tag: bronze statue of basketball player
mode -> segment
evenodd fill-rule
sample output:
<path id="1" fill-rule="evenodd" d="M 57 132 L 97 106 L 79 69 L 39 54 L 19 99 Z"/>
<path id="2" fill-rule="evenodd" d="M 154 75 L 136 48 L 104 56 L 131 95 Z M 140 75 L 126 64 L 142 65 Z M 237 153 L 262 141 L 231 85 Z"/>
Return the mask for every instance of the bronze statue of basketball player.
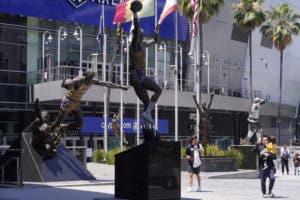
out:
<path id="1" fill-rule="evenodd" d="M 58 128 L 61 123 L 65 120 L 69 113 L 73 113 L 75 117 L 75 122 L 70 122 L 68 128 L 81 128 L 83 124 L 83 115 L 80 106 L 80 101 L 83 95 L 87 92 L 89 88 L 93 85 L 103 86 L 118 89 L 128 90 L 128 86 L 123 86 L 119 85 L 109 82 L 103 82 L 96 78 L 94 78 L 94 73 L 89 69 L 87 69 L 82 76 L 78 76 L 72 79 L 67 79 L 62 82 L 61 86 L 66 89 L 66 93 L 62 100 L 60 108 L 58 115 L 51 128 L 52 131 Z"/>
<path id="2" fill-rule="evenodd" d="M 158 42 L 159 32 L 159 24 L 155 29 L 154 39 L 149 39 L 144 38 L 143 28 L 141 29 L 137 13 L 142 9 L 142 4 L 138 1 L 133 1 L 130 8 L 133 13 L 133 17 L 134 25 L 132 42 L 131 42 L 129 50 L 130 62 L 130 83 L 133 87 L 138 98 L 143 102 L 144 106 L 144 111 L 142 114 L 143 118 L 152 124 L 153 124 L 153 120 L 151 116 L 151 112 L 155 104 L 160 96 L 162 92 L 161 88 L 157 85 L 155 81 L 145 75 L 146 59 L 146 48 Z M 147 90 L 153 91 L 154 93 L 150 100 Z"/>

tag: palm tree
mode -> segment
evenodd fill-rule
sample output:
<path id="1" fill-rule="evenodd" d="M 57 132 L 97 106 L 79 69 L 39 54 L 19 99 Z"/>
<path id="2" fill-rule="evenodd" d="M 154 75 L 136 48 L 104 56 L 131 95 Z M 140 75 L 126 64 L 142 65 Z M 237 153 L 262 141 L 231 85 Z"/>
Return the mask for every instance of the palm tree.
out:
<path id="1" fill-rule="evenodd" d="M 287 4 L 281 4 L 272 9 L 266 13 L 268 18 L 261 28 L 261 32 L 269 36 L 275 45 L 275 46 L 280 52 L 280 78 L 279 93 L 278 114 L 277 139 L 280 143 L 280 136 L 281 114 L 281 109 L 282 87 L 282 79 L 283 57 L 283 52 L 287 45 L 292 42 L 292 34 L 298 34 L 300 29 L 300 25 L 297 21 L 300 17 L 300 15 L 294 12 L 294 10 Z"/>
<path id="2" fill-rule="evenodd" d="M 250 80 L 250 96 L 251 100 L 250 101 L 252 106 L 253 97 L 253 93 L 252 74 L 252 32 L 255 28 L 260 26 L 266 20 L 266 16 L 263 8 L 261 4 L 265 1 L 263 0 L 240 0 L 240 2 L 238 3 L 233 3 L 232 6 L 234 16 L 233 18 L 235 23 L 241 26 L 247 30 L 249 31 L 249 49 L 250 71 L 249 76 Z"/>
<path id="3" fill-rule="evenodd" d="M 200 57 L 199 79 L 200 87 L 199 85 L 200 100 L 199 104 L 201 105 L 202 80 L 202 76 L 203 56 L 203 34 L 202 25 L 209 22 L 214 16 L 218 14 L 221 7 L 225 5 L 224 0 L 198 0 L 198 10 L 199 22 L 199 26 L 200 42 L 199 47 L 200 45 L 200 53 L 199 51 Z M 188 17 L 190 21 L 192 21 L 194 13 L 192 5 L 193 5 L 193 0 L 178 0 L 178 7 L 181 13 Z M 205 149 L 207 142 L 207 141 L 203 141 L 203 145 Z M 203 137 L 206 138 L 208 137 Z"/>

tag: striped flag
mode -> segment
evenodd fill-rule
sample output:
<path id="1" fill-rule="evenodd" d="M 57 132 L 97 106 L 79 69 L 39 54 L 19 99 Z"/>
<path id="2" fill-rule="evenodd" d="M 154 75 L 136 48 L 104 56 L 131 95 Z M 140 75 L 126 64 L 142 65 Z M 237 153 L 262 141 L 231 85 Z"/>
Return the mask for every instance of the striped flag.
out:
<path id="1" fill-rule="evenodd" d="M 103 49 L 104 39 L 104 31 L 105 27 L 104 18 L 104 8 L 102 5 L 102 11 L 100 16 L 99 29 L 98 34 L 99 50 L 102 50 Z"/>
<path id="2" fill-rule="evenodd" d="M 177 4 L 177 0 L 166 0 L 166 2 L 162 12 L 160 18 L 158 22 L 158 24 L 161 24 L 167 16 L 176 10 L 177 10 L 178 5 Z"/>
<path id="3" fill-rule="evenodd" d="M 128 0 L 128 1 L 121 3 L 117 4 L 116 9 L 116 10 L 113 22 L 114 24 L 118 23 L 122 23 L 132 21 L 132 16 L 133 14 L 131 10 L 130 11 L 130 7 L 131 3 L 135 0 Z M 140 1 L 143 5 L 142 11 L 138 12 L 138 17 L 141 18 L 153 16 L 155 15 L 154 8 L 154 1 L 152 0 L 140 0 Z"/>
<path id="4" fill-rule="evenodd" d="M 194 14 L 193 17 L 193 32 L 192 36 L 195 37 L 197 35 L 198 27 L 198 12 L 199 0 L 192 0 L 192 6 Z"/>
<path id="5" fill-rule="evenodd" d="M 197 44 L 197 37 L 196 37 L 198 33 L 198 26 L 199 28 L 198 23 L 199 23 L 198 20 L 198 12 L 199 0 L 191 0 L 191 2 L 192 8 L 194 13 L 192 21 L 193 25 L 192 33 L 192 37 L 191 41 L 190 50 L 188 54 L 191 55 L 193 54 L 193 51 L 197 48 L 195 47 Z"/>

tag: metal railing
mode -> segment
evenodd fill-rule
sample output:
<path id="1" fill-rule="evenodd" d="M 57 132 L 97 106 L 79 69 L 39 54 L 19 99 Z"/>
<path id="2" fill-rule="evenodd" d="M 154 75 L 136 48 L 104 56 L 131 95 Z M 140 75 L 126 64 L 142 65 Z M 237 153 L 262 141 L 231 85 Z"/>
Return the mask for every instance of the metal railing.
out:
<path id="1" fill-rule="evenodd" d="M 37 82 L 40 83 L 55 81 L 66 79 L 71 79 L 78 76 L 80 68 L 76 66 L 60 65 L 62 66 L 51 67 L 41 71 L 37 71 Z M 243 98 L 241 89 L 239 90 L 233 90 L 225 87 L 217 83 L 210 83 L 210 92 L 215 92 L 215 94 L 220 95 L 228 96 L 237 97 Z M 157 83 L 161 88 L 169 90 L 175 90 L 175 77 L 167 77 L 165 81 L 163 75 L 158 75 L 158 79 Z M 179 84 L 183 84 L 179 86 L 179 90 L 189 92 L 194 92 L 194 80 L 183 79 L 182 81 L 178 79 Z M 113 83 L 121 84 L 121 73 L 120 66 L 116 65 L 113 71 L 113 75 L 112 80 Z M 101 63 L 98 63 L 97 77 L 101 80 L 103 76 Z M 207 93 L 207 83 L 203 81 L 202 85 L 202 89 L 203 93 Z M 148 69 L 148 76 L 153 79 L 155 79 L 154 73 L 152 73 L 153 69 Z M 128 76 L 126 70 L 124 72 L 124 77 L 123 84 L 126 85 Z M 90 68 L 91 64 L 90 62 L 84 62 L 86 65 L 86 67 L 83 67 L 83 70 Z M 256 91 L 257 96 L 261 96 L 261 91 Z M 108 77 L 108 70 L 109 66 L 107 66 L 106 72 Z M 243 97 L 248 99 L 248 95 L 247 95 Z"/>
<path id="2" fill-rule="evenodd" d="M 22 166 L 22 153 L 23 149 L 12 149 L 0 148 L 0 152 L 19 152 L 19 157 L 14 156 L 9 158 L 3 163 L 1 163 L 1 186 L 9 187 L 11 184 L 15 184 L 17 188 L 18 187 L 21 187 L 23 184 Z M 16 161 L 16 181 L 5 181 L 5 170 L 7 165 L 13 162 L 14 161 Z"/>

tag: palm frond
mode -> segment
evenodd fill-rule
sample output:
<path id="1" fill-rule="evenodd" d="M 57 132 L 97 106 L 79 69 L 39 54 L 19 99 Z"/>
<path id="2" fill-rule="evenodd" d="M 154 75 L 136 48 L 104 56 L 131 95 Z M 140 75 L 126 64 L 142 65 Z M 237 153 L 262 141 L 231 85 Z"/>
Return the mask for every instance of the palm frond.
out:
<path id="1" fill-rule="evenodd" d="M 271 38 L 274 43 L 276 48 L 280 50 L 284 50 L 288 44 L 292 43 L 292 35 L 294 34 L 298 34 L 300 30 L 300 23 L 297 22 L 298 19 L 300 19 L 300 15 L 299 14 L 294 12 L 294 8 L 293 10 L 288 4 L 282 4 L 277 6 L 270 9 L 272 10 L 268 12 L 266 12 L 267 17 L 267 21 L 265 22 L 261 28 L 261 32 L 265 33 Z"/>

